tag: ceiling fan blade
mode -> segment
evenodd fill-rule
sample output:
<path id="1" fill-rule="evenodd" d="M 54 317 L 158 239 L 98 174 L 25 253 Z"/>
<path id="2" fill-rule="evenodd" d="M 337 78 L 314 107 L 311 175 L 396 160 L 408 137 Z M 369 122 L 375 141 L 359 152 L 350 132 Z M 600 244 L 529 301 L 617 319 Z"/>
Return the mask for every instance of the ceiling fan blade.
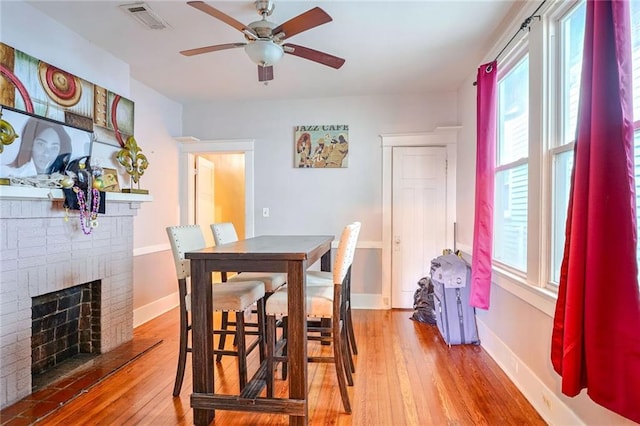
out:
<path id="1" fill-rule="evenodd" d="M 332 19 L 323 9 L 316 7 L 289 20 L 273 29 L 272 33 L 276 36 L 280 33 L 284 33 L 284 37 L 279 37 L 280 41 L 288 38 L 307 30 L 332 21 Z"/>
<path id="2" fill-rule="evenodd" d="M 211 52 L 233 48 L 244 47 L 247 43 L 228 43 L 224 44 L 208 46 L 192 49 L 181 51 L 179 52 L 185 56 L 192 56 Z"/>
<path id="3" fill-rule="evenodd" d="M 238 30 L 246 34 L 256 40 L 258 37 L 254 30 L 244 24 L 240 22 L 228 15 L 202 1 L 188 1 L 187 4 L 211 16 L 220 20 Z"/>
<path id="4" fill-rule="evenodd" d="M 273 75 L 273 66 L 267 66 L 265 67 L 258 65 L 258 78 L 259 82 L 264 82 L 273 80 L 274 76 Z"/>
<path id="5" fill-rule="evenodd" d="M 286 53 L 306 59 L 328 66 L 333 68 L 338 69 L 345 63 L 345 59 L 334 56 L 329 54 L 305 47 L 288 43 L 283 45 L 285 52 Z"/>

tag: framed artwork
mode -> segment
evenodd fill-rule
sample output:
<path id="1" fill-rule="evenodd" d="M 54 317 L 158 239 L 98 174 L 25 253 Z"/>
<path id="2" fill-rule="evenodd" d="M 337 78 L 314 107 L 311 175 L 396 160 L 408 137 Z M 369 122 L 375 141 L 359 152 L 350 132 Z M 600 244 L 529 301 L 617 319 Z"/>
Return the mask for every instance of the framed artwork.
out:
<path id="1" fill-rule="evenodd" d="M 12 126 L 18 136 L 10 145 L 6 145 L 0 155 L 0 177 L 29 177 L 63 171 L 66 165 L 73 160 L 90 155 L 93 139 L 93 133 L 89 131 L 3 106 L 2 111 L 2 118 Z"/>
<path id="2" fill-rule="evenodd" d="M 128 137 L 134 135 L 134 102 L 122 96 L 29 55 L 10 46 L 0 42 L 0 104 L 22 111 L 94 132 L 95 141 L 122 148 Z"/>
<path id="3" fill-rule="evenodd" d="M 299 168 L 346 168 L 348 165 L 349 144 L 348 125 L 310 125 L 306 126 L 296 126 L 294 133 L 295 154 L 294 167 Z"/>
<path id="4" fill-rule="evenodd" d="M 110 168 L 103 168 L 103 172 L 102 179 L 104 185 L 102 190 L 106 192 L 120 192 L 119 182 L 118 177 L 117 170 Z"/>

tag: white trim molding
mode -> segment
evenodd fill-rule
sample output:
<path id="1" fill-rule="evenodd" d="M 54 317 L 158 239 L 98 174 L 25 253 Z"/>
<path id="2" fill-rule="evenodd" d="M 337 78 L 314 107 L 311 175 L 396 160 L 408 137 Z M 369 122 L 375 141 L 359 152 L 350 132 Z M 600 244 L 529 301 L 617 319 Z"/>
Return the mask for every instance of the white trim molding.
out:
<path id="1" fill-rule="evenodd" d="M 358 241 L 356 247 L 358 249 L 382 249 L 382 242 L 380 241 Z M 331 246 L 333 249 L 337 249 L 339 244 L 339 241 L 333 240 Z"/>
<path id="2" fill-rule="evenodd" d="M 180 205 L 185 207 L 181 208 L 180 217 L 182 224 L 194 224 L 194 213 L 195 185 L 192 177 L 194 173 L 194 156 L 199 153 L 210 153 L 239 152 L 245 154 L 245 234 L 247 238 L 255 235 L 254 202 L 254 139 L 244 139 L 242 140 L 225 140 L 189 141 L 180 140 L 180 185 Z"/>
<path id="3" fill-rule="evenodd" d="M 133 328 L 137 327 L 165 313 L 179 305 L 179 296 L 177 291 L 162 298 L 156 300 L 148 304 L 133 310 Z"/>

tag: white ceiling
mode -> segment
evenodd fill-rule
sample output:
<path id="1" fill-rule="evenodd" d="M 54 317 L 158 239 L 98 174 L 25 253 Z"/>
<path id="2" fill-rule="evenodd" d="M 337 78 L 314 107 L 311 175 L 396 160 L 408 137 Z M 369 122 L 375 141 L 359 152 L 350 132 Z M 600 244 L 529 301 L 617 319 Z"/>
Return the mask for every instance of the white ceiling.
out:
<path id="1" fill-rule="evenodd" d="M 257 81 L 257 66 L 250 61 L 243 49 L 233 49 L 186 57 L 177 53 L 182 50 L 210 45 L 245 41 L 243 34 L 232 27 L 180 1 L 155 0 L 146 2 L 152 10 L 169 23 L 170 29 L 150 30 L 143 27 L 117 6 L 135 1 L 68 1 L 42 0 L 28 2 L 57 21 L 129 64 L 132 77 L 174 100 L 183 103 L 230 99 L 240 100 L 411 93 L 456 90 L 469 75 L 474 73 L 511 8 L 518 9 L 524 0 L 481 0 L 345 1 L 303 1 L 275 0 L 275 10 L 268 20 L 280 24 L 316 6 L 320 6 L 332 17 L 333 21 L 294 36 L 286 41 L 345 58 L 346 64 L 338 70 L 287 54 L 274 68 L 274 79 L 267 86 Z M 211 5 L 244 24 L 260 19 L 251 0 L 209 1 Z"/>

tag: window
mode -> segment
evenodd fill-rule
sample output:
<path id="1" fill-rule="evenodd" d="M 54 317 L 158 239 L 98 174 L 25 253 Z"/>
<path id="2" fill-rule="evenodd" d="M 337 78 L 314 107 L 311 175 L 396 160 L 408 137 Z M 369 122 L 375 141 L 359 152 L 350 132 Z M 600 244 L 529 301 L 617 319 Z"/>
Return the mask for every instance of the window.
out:
<path id="1" fill-rule="evenodd" d="M 560 270 L 563 254 L 565 237 L 564 233 L 568 203 L 571 174 L 573 163 L 573 151 L 574 137 L 577 126 L 577 117 L 586 9 L 586 4 L 582 2 L 559 18 L 558 55 L 559 59 L 558 82 L 561 110 L 558 117 L 559 137 L 555 146 L 550 149 L 552 159 L 552 219 L 550 284 L 557 285 L 560 277 Z M 640 1 L 631 1 L 631 7 L 634 111 L 634 143 L 636 194 L 636 208 L 639 236 L 640 234 Z M 640 264 L 640 246 L 636 254 Z"/>
<path id="2" fill-rule="evenodd" d="M 546 9 L 541 10 L 541 22 L 533 21 L 525 36 L 526 43 L 516 42 L 500 61 L 498 81 L 498 122 L 494 217 L 494 263 L 498 269 L 511 272 L 508 277 L 552 290 L 557 289 L 564 250 L 566 218 L 573 166 L 573 152 L 577 127 L 586 14 L 586 1 L 580 0 L 568 2 L 549 2 Z M 638 233 L 640 237 L 640 0 L 630 0 L 632 41 L 634 147 Z M 636 254 L 640 265 L 640 245 Z M 527 261 L 536 267 L 527 267 Z"/>
<path id="3" fill-rule="evenodd" d="M 573 162 L 573 148 L 576 134 L 583 50 L 583 42 L 585 30 L 586 4 L 583 2 L 558 19 L 558 53 L 559 63 L 557 68 L 559 103 L 560 107 L 557 133 L 558 137 L 551 141 L 552 173 L 552 183 L 551 253 L 550 281 L 554 286 L 559 283 L 560 271 L 564 250 L 566 220 Z"/>
<path id="4" fill-rule="evenodd" d="M 521 271 L 526 271 L 527 247 L 528 174 L 529 124 L 529 62 L 527 55 L 498 81 L 498 130 L 497 163 L 495 183 L 494 226 L 494 259 Z"/>

